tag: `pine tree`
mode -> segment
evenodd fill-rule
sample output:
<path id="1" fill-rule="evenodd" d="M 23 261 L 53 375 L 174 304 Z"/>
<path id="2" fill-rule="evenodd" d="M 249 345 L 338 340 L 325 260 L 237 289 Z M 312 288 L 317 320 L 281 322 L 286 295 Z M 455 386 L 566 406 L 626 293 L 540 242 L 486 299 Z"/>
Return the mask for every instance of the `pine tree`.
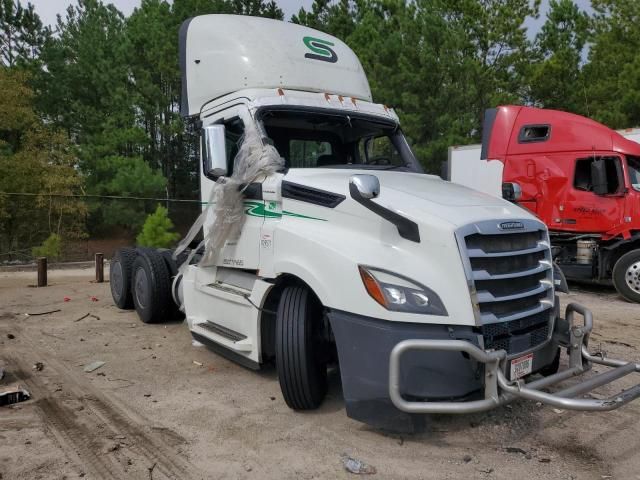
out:
<path id="1" fill-rule="evenodd" d="M 174 245 L 176 241 L 180 238 L 179 234 L 172 231 L 174 227 L 173 224 L 169 218 L 167 209 L 158 204 L 154 213 L 150 214 L 147 218 L 140 233 L 137 237 L 137 242 L 139 246 L 143 246 L 157 248 L 168 248 Z"/>

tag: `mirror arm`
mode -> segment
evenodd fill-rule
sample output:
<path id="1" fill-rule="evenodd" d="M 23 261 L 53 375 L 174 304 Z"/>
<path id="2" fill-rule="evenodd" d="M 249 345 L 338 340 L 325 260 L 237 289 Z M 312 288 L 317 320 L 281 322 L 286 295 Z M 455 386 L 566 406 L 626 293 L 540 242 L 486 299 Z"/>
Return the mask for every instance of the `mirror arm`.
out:
<path id="1" fill-rule="evenodd" d="M 391 210 L 378 204 L 370 199 L 364 198 L 360 193 L 356 185 L 350 182 L 349 187 L 349 191 L 352 198 L 366 208 L 395 225 L 401 237 L 420 244 L 420 237 L 418 225 L 414 222 Z"/>

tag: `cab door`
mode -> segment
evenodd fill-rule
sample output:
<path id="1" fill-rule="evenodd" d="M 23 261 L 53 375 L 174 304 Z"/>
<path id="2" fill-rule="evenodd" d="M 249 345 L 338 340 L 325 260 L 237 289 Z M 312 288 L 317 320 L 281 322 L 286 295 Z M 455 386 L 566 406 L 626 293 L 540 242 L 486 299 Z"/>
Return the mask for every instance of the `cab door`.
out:
<path id="1" fill-rule="evenodd" d="M 574 172 L 570 188 L 566 189 L 564 197 L 560 199 L 560 220 L 563 230 L 586 232 L 605 232 L 613 229 L 621 224 L 624 214 L 624 204 L 625 186 L 622 161 L 620 156 L 609 153 L 598 154 L 587 153 L 584 155 L 574 154 Z M 596 173 L 603 171 L 604 175 Z"/>
<path id="2" fill-rule="evenodd" d="M 256 179 L 255 184 L 246 190 L 243 200 L 244 222 L 239 234 L 227 240 L 218 259 L 218 266 L 250 270 L 257 270 L 260 262 L 260 232 L 264 219 L 264 202 L 260 193 L 260 188 L 256 188 L 264 179 Z M 244 122 L 241 115 L 243 112 L 244 106 L 224 110 L 224 116 L 208 124 L 222 124 L 225 128 L 225 142 L 227 161 L 227 177 L 234 174 L 234 161 L 238 152 L 244 133 Z M 212 196 L 212 192 L 216 185 L 217 177 L 207 174 L 201 161 L 200 172 L 201 200 L 205 209 Z M 214 223 L 215 217 L 214 208 L 210 208 L 203 226 L 204 234 L 208 235 Z"/>

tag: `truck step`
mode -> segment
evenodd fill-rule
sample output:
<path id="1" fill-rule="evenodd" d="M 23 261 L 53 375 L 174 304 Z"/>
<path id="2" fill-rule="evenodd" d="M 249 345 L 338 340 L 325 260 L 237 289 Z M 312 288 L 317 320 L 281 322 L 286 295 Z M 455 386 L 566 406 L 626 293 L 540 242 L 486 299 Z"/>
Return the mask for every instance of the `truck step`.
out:
<path id="1" fill-rule="evenodd" d="M 201 328 L 216 334 L 229 340 L 233 342 L 239 342 L 247 339 L 247 336 L 223 326 L 217 324 L 210 321 L 207 321 L 203 323 L 198 323 L 197 326 Z"/>

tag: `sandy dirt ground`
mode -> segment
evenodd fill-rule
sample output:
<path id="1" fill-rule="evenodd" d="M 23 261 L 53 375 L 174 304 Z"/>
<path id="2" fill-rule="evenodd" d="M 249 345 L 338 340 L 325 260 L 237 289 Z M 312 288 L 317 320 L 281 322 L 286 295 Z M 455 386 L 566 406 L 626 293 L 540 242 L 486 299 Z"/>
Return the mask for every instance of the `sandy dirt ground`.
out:
<path id="1" fill-rule="evenodd" d="M 143 325 L 133 311 L 120 311 L 112 304 L 108 283 L 92 284 L 92 269 L 49 272 L 49 287 L 36 289 L 34 272 L 0 273 L 0 365 L 8 370 L 0 389 L 20 383 L 33 395 L 30 401 L 0 408 L 0 478 L 7 479 L 292 479 L 325 479 L 354 477 L 343 468 L 343 455 L 350 455 L 376 468 L 375 479 L 640 479 L 640 401 L 610 413 L 589 414 L 561 411 L 520 401 L 484 414 L 430 417 L 426 433 L 409 436 L 381 432 L 346 417 L 338 378 L 333 377 L 328 398 L 318 412 L 294 413 L 283 402 L 274 368 L 255 373 L 230 362 L 202 347 L 194 347 L 185 324 Z M 593 309 L 596 321 L 592 344 L 601 344 L 610 354 L 640 361 L 640 306 L 624 302 L 612 290 L 576 287 L 563 301 L 578 301 Z M 601 392 L 611 394 L 640 380 L 636 374 Z M 107 362 L 102 368 L 86 374 L 82 366 L 97 360 Z M 48 315 L 24 315 L 59 310 Z M 38 361 L 44 365 L 41 370 L 32 368 Z"/>

